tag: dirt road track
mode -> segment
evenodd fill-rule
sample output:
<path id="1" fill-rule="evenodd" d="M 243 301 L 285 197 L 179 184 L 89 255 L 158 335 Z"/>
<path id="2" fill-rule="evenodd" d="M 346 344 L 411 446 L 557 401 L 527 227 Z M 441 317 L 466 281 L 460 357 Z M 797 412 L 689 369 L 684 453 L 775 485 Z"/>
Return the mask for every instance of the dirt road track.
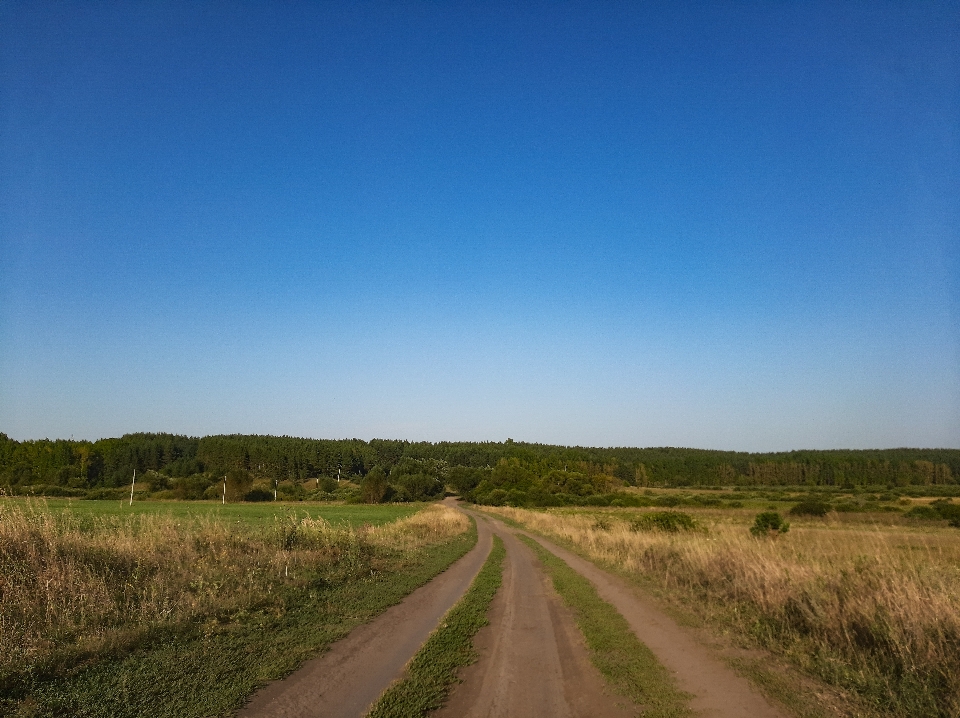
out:
<path id="1" fill-rule="evenodd" d="M 440 718 L 572 718 L 576 717 L 627 718 L 637 715 L 637 708 L 623 698 L 613 697 L 600 673 L 591 663 L 581 635 L 570 612 L 563 605 L 530 549 L 519 541 L 498 521 L 491 528 L 505 541 L 506 557 L 503 584 L 491 607 L 488 625 L 477 634 L 474 644 L 480 654 L 480 661 L 461 672 L 462 684 L 456 686 L 444 707 L 434 715 Z M 478 524 L 486 522 L 478 515 Z"/>
<path id="2" fill-rule="evenodd" d="M 672 671 L 680 688 L 693 695 L 690 706 L 705 718 L 787 718 L 787 714 L 772 704 L 747 681 L 714 656 L 671 618 L 655 607 L 624 580 L 601 569 L 592 563 L 538 536 L 518 531 L 529 536 L 563 560 L 592 583 L 600 596 L 618 610 L 641 641 L 648 646 L 662 664 Z"/>
<path id="3" fill-rule="evenodd" d="M 357 627 L 348 636 L 334 644 L 329 651 L 310 661 L 285 679 L 271 683 L 253 695 L 250 701 L 237 715 L 246 718 L 356 718 L 364 715 L 390 683 L 401 675 L 406 664 L 420 648 L 446 612 L 459 600 L 483 565 L 492 545 L 491 532 L 486 522 L 478 521 L 479 540 L 476 547 L 452 566 L 369 623 Z"/>
<path id="4" fill-rule="evenodd" d="M 439 718 L 535 718 L 621 717 L 635 715 L 638 709 L 611 693 L 597 670 L 590 664 L 583 640 L 568 609 L 562 605 L 531 550 L 516 539 L 514 530 L 486 515 L 469 512 L 477 518 L 479 544 L 460 561 L 371 622 L 360 627 L 287 678 L 262 688 L 237 715 L 247 718 L 357 718 L 364 715 L 389 684 L 397 678 L 449 608 L 462 596 L 488 556 L 494 533 L 502 537 L 507 551 L 503 584 L 490 609 L 490 624 L 478 633 L 475 642 L 481 660 L 461 672 L 462 684 L 455 686 L 445 706 L 435 714 Z M 642 597 L 634 586 L 546 540 L 530 536 L 592 582 L 602 598 L 617 608 L 640 639 L 675 676 L 680 688 L 694 696 L 690 705 L 705 718 L 786 718 L 786 714 L 769 703 L 752 685 L 710 653 L 684 629 Z"/>

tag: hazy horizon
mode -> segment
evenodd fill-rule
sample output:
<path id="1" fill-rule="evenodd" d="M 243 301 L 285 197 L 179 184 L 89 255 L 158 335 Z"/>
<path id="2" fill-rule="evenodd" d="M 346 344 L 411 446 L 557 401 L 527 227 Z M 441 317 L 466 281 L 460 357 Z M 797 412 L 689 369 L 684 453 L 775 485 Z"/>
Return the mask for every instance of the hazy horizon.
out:
<path id="1" fill-rule="evenodd" d="M 498 4 L 361 3 L 6 3 L 0 9 L 0 430 L 17 439 L 110 437 L 135 432 L 379 437 L 431 441 L 515 441 L 586 446 L 681 447 L 746 451 L 960 447 L 960 3 L 806 3 L 801 5 L 632 3 Z"/>

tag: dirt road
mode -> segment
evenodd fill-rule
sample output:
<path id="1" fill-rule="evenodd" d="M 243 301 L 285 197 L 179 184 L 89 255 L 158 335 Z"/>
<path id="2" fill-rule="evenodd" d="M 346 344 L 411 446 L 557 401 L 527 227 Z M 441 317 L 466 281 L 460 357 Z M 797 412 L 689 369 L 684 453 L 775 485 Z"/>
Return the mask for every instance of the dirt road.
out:
<path id="1" fill-rule="evenodd" d="M 310 661 L 285 679 L 273 682 L 256 693 L 238 715 L 244 718 L 357 718 L 364 715 L 385 689 L 401 675 L 406 664 L 420 648 L 446 612 L 460 599 L 485 561 L 492 545 L 491 533 L 485 522 L 478 522 L 478 545 L 452 566 L 372 621 L 353 630 L 348 636 L 334 644 L 329 651 Z"/>
<path id="2" fill-rule="evenodd" d="M 492 531 L 503 539 L 507 551 L 503 584 L 491 607 L 488 625 L 477 634 L 474 644 L 480 654 L 480 661 L 461 672 L 462 683 L 455 687 L 445 706 L 436 715 L 445 718 L 522 718 L 540 716 L 553 718 L 596 717 L 624 718 L 636 716 L 638 709 L 623 698 L 613 696 L 601 675 L 590 662 L 582 637 L 569 610 L 564 607 L 538 563 L 532 551 L 499 522 L 492 522 Z M 478 525 L 486 520 L 478 517 Z"/>
<path id="3" fill-rule="evenodd" d="M 592 663 L 572 616 L 556 594 L 531 550 L 514 536 L 516 531 L 488 516 L 471 512 L 477 518 L 479 545 L 456 564 L 373 621 L 358 628 L 324 654 L 288 677 L 259 691 L 238 715 L 245 717 L 305 718 L 309 716 L 352 718 L 362 717 L 391 682 L 403 675 L 404 668 L 448 610 L 465 591 L 488 555 L 494 533 L 503 539 L 506 550 L 504 581 L 488 613 L 490 622 L 474 639 L 481 659 L 465 669 L 437 718 L 516 717 L 575 718 L 587 716 L 618 718 L 637 715 L 639 708 L 611 692 Z M 593 583 L 601 597 L 617 608 L 637 635 L 674 674 L 681 689 L 693 695 L 690 706 L 706 718 L 782 718 L 786 716 L 666 615 L 655 608 L 626 582 L 546 540 L 532 536 Z"/>
<path id="4" fill-rule="evenodd" d="M 690 633 L 661 611 L 625 581 L 543 538 L 524 532 L 518 532 L 531 537 L 560 558 L 592 583 L 601 597 L 616 608 L 626 620 L 639 639 L 648 646 L 662 664 L 672 672 L 680 688 L 693 696 L 689 706 L 705 718 L 788 718 L 784 711 L 771 703 L 753 686 L 702 646 Z"/>

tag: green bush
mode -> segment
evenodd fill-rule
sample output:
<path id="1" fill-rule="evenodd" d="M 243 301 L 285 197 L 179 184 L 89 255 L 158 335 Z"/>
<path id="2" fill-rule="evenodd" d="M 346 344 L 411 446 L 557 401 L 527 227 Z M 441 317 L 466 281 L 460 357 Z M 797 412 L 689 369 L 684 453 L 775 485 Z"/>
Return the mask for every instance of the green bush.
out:
<path id="1" fill-rule="evenodd" d="M 916 506 L 907 511 L 904 515 L 909 518 L 928 520 L 947 520 L 950 526 L 960 527 L 960 505 L 952 503 L 951 499 L 939 499 L 926 506 Z"/>
<path id="2" fill-rule="evenodd" d="M 678 511 L 658 511 L 640 515 L 630 522 L 630 528 L 634 531 L 655 531 L 674 532 L 697 530 L 700 526 L 693 517 L 686 513 Z"/>
<path id="3" fill-rule="evenodd" d="M 766 536 L 775 537 L 785 533 L 789 530 L 789 523 L 785 522 L 778 512 L 772 511 L 758 514 L 753 525 L 750 529 L 751 533 L 756 536 Z"/>
<path id="4" fill-rule="evenodd" d="M 791 508 L 789 513 L 793 515 L 804 516 L 813 516 L 822 517 L 826 515 L 831 509 L 830 505 L 824 502 L 815 500 L 806 500 L 798 503 Z"/>
<path id="5" fill-rule="evenodd" d="M 263 488 L 253 488 L 243 496 L 243 500 L 249 502 L 258 502 L 271 501 L 275 498 L 273 492 Z"/>
<path id="6" fill-rule="evenodd" d="M 375 504 L 383 502 L 387 495 L 389 487 L 386 474 L 379 466 L 375 466 L 361 481 L 360 486 L 361 498 L 364 503 Z"/>

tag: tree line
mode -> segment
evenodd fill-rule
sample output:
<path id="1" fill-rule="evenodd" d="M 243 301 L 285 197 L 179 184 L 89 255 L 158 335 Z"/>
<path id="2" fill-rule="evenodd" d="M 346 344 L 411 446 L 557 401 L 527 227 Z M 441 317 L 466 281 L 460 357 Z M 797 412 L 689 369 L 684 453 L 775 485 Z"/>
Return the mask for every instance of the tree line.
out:
<path id="1" fill-rule="evenodd" d="M 960 479 L 960 449 L 809 450 L 778 453 L 750 453 L 677 448 L 575 447 L 519 442 L 411 442 L 402 440 L 312 439 L 285 436 L 231 435 L 196 437 L 159 433 L 137 433 L 97 441 L 47 440 L 15 441 L 0 432 L 0 486 L 9 492 L 64 493 L 128 486 L 134 470 L 156 482 L 193 480 L 198 486 L 220 480 L 230 472 L 273 485 L 343 478 L 359 483 L 373 471 L 366 484 L 370 496 L 424 495 L 423 486 L 447 485 L 479 497 L 501 490 L 571 498 L 613 491 L 622 486 L 676 487 L 733 486 L 920 486 L 957 484 Z"/>

